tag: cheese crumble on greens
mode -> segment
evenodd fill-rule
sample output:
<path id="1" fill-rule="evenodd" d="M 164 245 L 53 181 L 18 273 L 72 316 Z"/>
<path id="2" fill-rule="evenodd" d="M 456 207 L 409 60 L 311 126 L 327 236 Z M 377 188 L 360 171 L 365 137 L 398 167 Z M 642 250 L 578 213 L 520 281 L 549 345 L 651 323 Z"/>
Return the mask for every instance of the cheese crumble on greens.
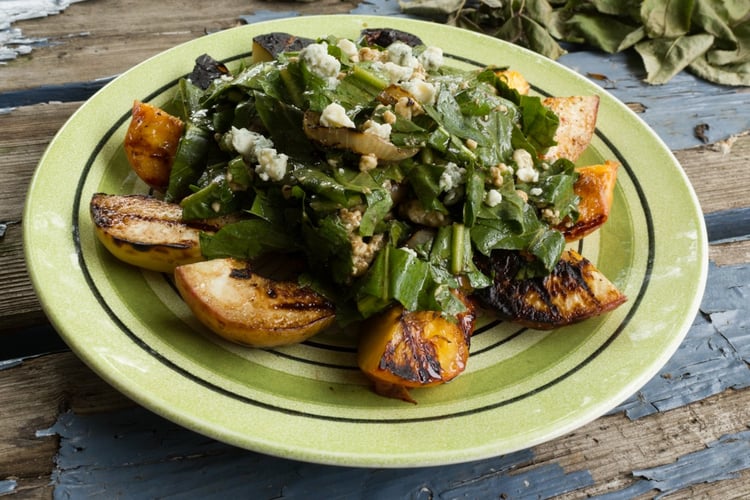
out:
<path id="1" fill-rule="evenodd" d="M 554 268 L 564 248 L 564 237 L 549 222 L 567 217 L 575 221 L 578 200 L 573 191 L 576 174 L 572 163 L 563 159 L 547 165 L 540 162 L 541 153 L 554 144 L 558 117 L 540 104 L 539 98 L 522 95 L 506 85 L 492 67 L 462 70 L 449 66 L 441 48 L 396 40 L 386 46 L 368 44 L 366 39 L 352 40 L 330 37 L 312 41 L 299 51 L 279 53 L 272 61 L 255 62 L 201 86 L 189 77 L 180 82 L 178 102 L 187 125 L 173 167 L 166 199 L 182 203 L 185 219 L 242 213 L 243 219 L 201 239 L 201 248 L 206 258 L 231 257 L 251 260 L 268 253 L 302 256 L 308 265 L 300 279 L 336 302 L 339 319 L 345 322 L 366 318 L 396 302 L 411 310 L 438 310 L 453 315 L 466 307 L 449 290 L 457 288 L 485 288 L 492 282 L 473 265 L 474 253 L 488 254 L 494 249 L 518 250 L 530 256 L 526 273 L 542 275 Z"/>

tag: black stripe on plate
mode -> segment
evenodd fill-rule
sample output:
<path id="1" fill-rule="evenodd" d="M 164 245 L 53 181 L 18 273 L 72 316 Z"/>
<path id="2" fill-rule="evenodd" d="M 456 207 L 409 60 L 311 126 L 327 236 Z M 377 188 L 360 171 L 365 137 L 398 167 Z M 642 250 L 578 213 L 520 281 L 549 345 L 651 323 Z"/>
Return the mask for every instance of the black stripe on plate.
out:
<path id="1" fill-rule="evenodd" d="M 72 209 L 72 236 L 82 272 L 91 292 L 96 298 L 102 308 L 122 332 L 149 355 L 172 371 L 213 392 L 249 405 L 284 414 L 313 419 L 345 423 L 413 423 L 461 417 L 493 410 L 533 396 L 555 385 L 576 373 L 594 359 L 614 341 L 628 324 L 637 310 L 644 296 L 649 283 L 654 261 L 654 232 L 652 215 L 643 189 L 634 173 L 621 153 L 609 139 L 597 130 L 596 135 L 610 148 L 629 175 L 634 185 L 646 219 L 648 236 L 648 255 L 646 271 L 638 294 L 633 301 L 633 305 L 624 319 L 601 346 L 579 364 L 555 379 L 523 394 L 486 405 L 457 412 L 413 418 L 352 418 L 306 412 L 273 405 L 236 393 L 204 379 L 176 364 L 164 355 L 154 349 L 127 326 L 110 308 L 99 292 L 92 278 L 80 244 L 80 230 L 77 215 L 80 208 L 83 187 L 95 160 L 103 147 L 119 127 L 130 117 L 128 111 L 108 130 L 98 143 L 81 172 Z M 176 85 L 180 79 L 176 79 L 158 88 L 143 100 L 149 101 Z M 480 67 L 485 65 L 470 59 L 458 56 L 448 55 L 448 57 Z M 252 53 L 245 53 L 224 61 L 228 62 L 248 57 Z M 551 95 L 534 85 L 534 90 L 544 95 Z"/>

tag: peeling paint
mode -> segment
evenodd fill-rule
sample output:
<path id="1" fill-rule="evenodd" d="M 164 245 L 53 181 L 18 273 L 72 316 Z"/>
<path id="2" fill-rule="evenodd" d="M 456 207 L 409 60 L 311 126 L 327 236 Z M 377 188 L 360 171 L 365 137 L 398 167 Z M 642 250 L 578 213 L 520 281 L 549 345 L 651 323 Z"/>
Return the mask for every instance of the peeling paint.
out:
<path id="1" fill-rule="evenodd" d="M 7 369 L 16 367 L 22 364 L 23 363 L 23 359 L 7 359 L 9 360 L 4 360 L 0 361 L 0 371 Z"/>
<path id="2" fill-rule="evenodd" d="M 593 479 L 588 471 L 566 472 L 560 464 L 551 464 L 519 470 L 534 463 L 534 452 L 529 449 L 481 461 L 439 467 L 404 469 L 387 469 L 338 467 L 307 463 L 259 454 L 223 444 L 187 430 L 139 407 L 113 413 L 96 415 L 77 415 L 71 412 L 63 413 L 52 427 L 42 433 L 54 432 L 60 436 L 60 447 L 52 480 L 55 498 L 115 497 L 120 498 L 195 497 L 228 498 L 236 497 L 301 499 L 306 498 L 368 498 L 374 500 L 400 498 L 549 498 L 593 485 Z"/>
<path id="3" fill-rule="evenodd" d="M 11 478 L 7 480 L 0 480 L 0 495 L 11 494 L 15 492 L 17 486 L 17 482 Z"/>
<path id="4" fill-rule="evenodd" d="M 684 341 L 662 370 L 637 393 L 617 407 L 611 413 L 625 412 L 629 418 L 634 419 L 686 405 L 719 393 L 729 388 L 738 389 L 750 387 L 750 264 L 720 267 L 710 263 L 707 286 L 700 309 Z"/>
<path id="5" fill-rule="evenodd" d="M 47 45 L 48 41 L 46 38 L 28 38 L 24 36 L 21 29 L 11 27 L 14 22 L 43 17 L 60 13 L 73 3 L 81 2 L 85 0 L 2 0 L 0 4 L 0 65 L 21 55 L 25 55 L 31 52 L 35 47 Z"/>
<path id="6" fill-rule="evenodd" d="M 364 15 L 402 16 L 403 16 L 399 0 L 365 0 L 350 12 L 353 14 Z"/>
<path id="7" fill-rule="evenodd" d="M 750 468 L 750 430 L 723 436 L 718 440 L 708 444 L 706 448 L 680 457 L 674 462 L 647 469 L 633 471 L 633 476 L 640 479 L 625 489 L 608 494 L 595 497 L 600 500 L 609 500 L 630 499 L 653 490 L 661 492 L 656 498 L 661 498 L 694 485 L 705 484 L 738 477 L 740 472 Z"/>

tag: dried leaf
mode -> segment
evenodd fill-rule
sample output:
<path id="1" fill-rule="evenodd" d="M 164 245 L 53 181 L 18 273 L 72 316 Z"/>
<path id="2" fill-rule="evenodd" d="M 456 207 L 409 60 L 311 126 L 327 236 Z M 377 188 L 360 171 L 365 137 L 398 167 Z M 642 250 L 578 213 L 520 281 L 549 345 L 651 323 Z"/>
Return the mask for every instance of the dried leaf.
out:
<path id="1" fill-rule="evenodd" d="M 455 13 L 460 10 L 466 0 L 409 0 L 407 1 L 399 0 L 399 4 L 402 12 L 409 14 L 434 18 L 444 17 Z"/>
<path id="2" fill-rule="evenodd" d="M 704 144 L 709 142 L 709 139 L 706 133 L 710 128 L 709 124 L 705 123 L 695 125 L 694 129 L 694 133 L 695 137 L 702 141 Z"/>
<path id="3" fill-rule="evenodd" d="M 710 64 L 717 66 L 732 64 L 740 64 L 750 62 L 750 22 L 746 22 L 736 27 L 734 31 L 736 42 L 736 48 L 732 50 L 724 49 L 720 49 L 712 50 L 707 53 L 707 59 Z"/>
<path id="4" fill-rule="evenodd" d="M 590 4 L 595 8 L 597 12 L 604 14 L 625 17 L 635 21 L 640 21 L 640 10 L 641 0 L 591 0 Z"/>
<path id="5" fill-rule="evenodd" d="M 750 86 L 750 62 L 735 65 L 715 66 L 711 65 L 706 59 L 706 57 L 699 57 L 692 61 L 688 67 L 690 71 L 699 77 L 712 82 L 725 85 L 742 86 Z"/>
<path id="6" fill-rule="evenodd" d="M 641 5 L 641 20 L 646 29 L 647 34 L 651 38 L 676 38 L 688 34 L 691 26 L 691 17 L 694 6 L 694 0 L 644 0 Z"/>
<path id="7" fill-rule="evenodd" d="M 643 103 L 635 102 L 625 102 L 626 106 L 636 113 L 645 113 L 648 108 Z"/>
<path id="8" fill-rule="evenodd" d="M 726 85 L 749 85 L 750 61 L 750 2 L 746 0 L 449 0 L 398 0 L 403 12 L 423 17 L 440 18 L 442 22 L 452 24 L 524 46 L 553 59 L 565 53 L 559 42 L 586 43 L 609 53 L 618 53 L 633 47 L 641 55 L 647 74 L 646 83 L 663 84 L 685 68 L 704 79 Z"/>
<path id="9" fill-rule="evenodd" d="M 709 50 L 714 40 L 713 35 L 701 34 L 700 35 L 684 36 L 672 39 L 662 38 L 640 42 L 634 46 L 641 56 L 647 73 L 645 81 L 652 84 L 661 84 L 665 83 Z"/>
<path id="10" fill-rule="evenodd" d="M 542 26 L 546 26 L 550 23 L 550 19 L 553 11 L 551 6 L 547 0 L 526 0 L 524 4 L 525 9 L 524 14 L 531 19 L 538 23 Z"/>
<path id="11" fill-rule="evenodd" d="M 713 35 L 719 39 L 735 42 L 736 38 L 728 22 L 728 16 L 724 10 L 723 2 L 717 2 L 709 0 L 697 1 L 693 15 L 693 25 L 701 28 L 701 30 Z M 723 14 L 719 10 L 723 11 Z"/>
<path id="12" fill-rule="evenodd" d="M 608 53 L 616 53 L 632 46 L 644 38 L 645 32 L 642 28 L 621 22 L 612 16 L 607 16 L 587 14 L 576 14 L 569 21 L 570 25 L 574 27 L 588 43 Z"/>
<path id="13" fill-rule="evenodd" d="M 605 75 L 597 73 L 593 73 L 589 72 L 585 74 L 591 78 L 596 80 L 603 81 L 609 81 L 609 78 Z"/>
<path id="14" fill-rule="evenodd" d="M 530 18 L 522 16 L 522 24 L 529 48 L 534 51 L 554 60 L 567 53 L 554 39 L 544 27 Z"/>

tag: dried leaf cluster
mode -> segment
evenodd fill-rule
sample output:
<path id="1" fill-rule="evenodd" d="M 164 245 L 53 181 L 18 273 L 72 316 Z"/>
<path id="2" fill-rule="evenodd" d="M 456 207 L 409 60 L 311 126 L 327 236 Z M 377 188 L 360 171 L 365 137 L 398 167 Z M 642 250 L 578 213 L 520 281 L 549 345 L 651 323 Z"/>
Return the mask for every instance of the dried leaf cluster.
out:
<path id="1" fill-rule="evenodd" d="M 515 43 L 554 59 L 566 53 L 565 44 L 586 44 L 611 54 L 631 49 L 640 54 L 646 74 L 645 82 L 662 85 L 685 68 L 704 80 L 726 85 L 750 86 L 750 1 L 744 0 L 401 0 L 400 5 L 403 12 L 422 17 L 428 17 Z"/>

